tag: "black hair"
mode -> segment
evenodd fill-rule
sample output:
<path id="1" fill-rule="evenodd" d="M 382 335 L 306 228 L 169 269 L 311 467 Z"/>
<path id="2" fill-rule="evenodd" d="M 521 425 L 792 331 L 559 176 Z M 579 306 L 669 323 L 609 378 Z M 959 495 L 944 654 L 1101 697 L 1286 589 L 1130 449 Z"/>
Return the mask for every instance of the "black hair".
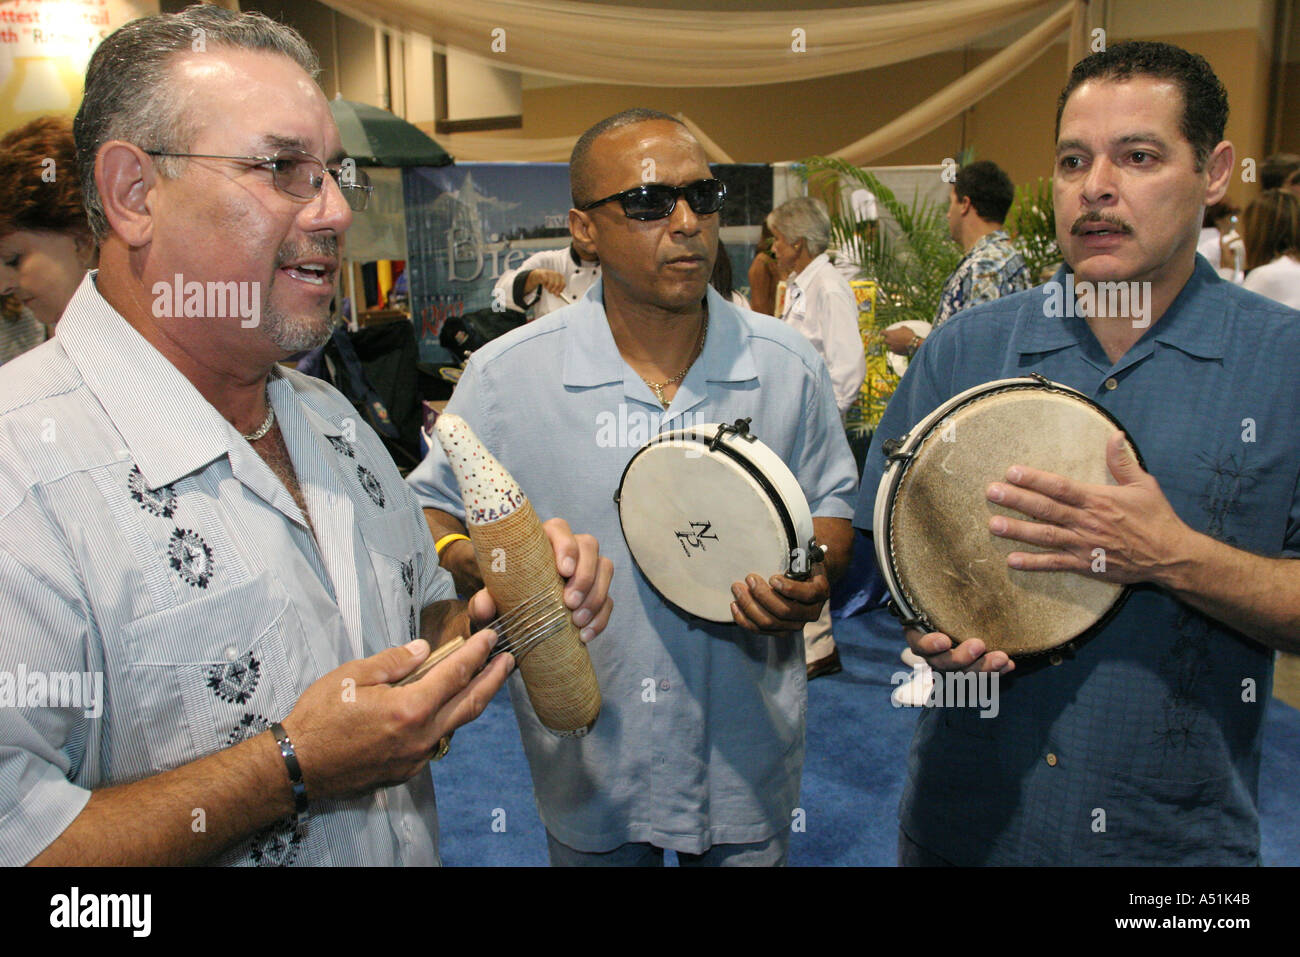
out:
<path id="1" fill-rule="evenodd" d="M 1002 224 L 1014 199 L 1014 186 L 1006 173 L 993 162 L 985 160 L 967 164 L 958 171 L 953 188 L 958 198 L 969 198 L 981 219 Z"/>
<path id="2" fill-rule="evenodd" d="M 1058 101 L 1055 135 L 1059 138 L 1061 118 L 1068 98 L 1080 85 L 1091 80 L 1125 81 L 1140 76 L 1173 81 L 1179 86 L 1183 96 L 1183 111 L 1180 130 L 1194 150 L 1197 170 L 1201 170 L 1215 146 L 1223 140 L 1229 109 L 1226 89 L 1206 60 L 1200 56 L 1168 43 L 1149 41 L 1128 41 L 1115 44 L 1078 62 L 1074 67 Z"/>

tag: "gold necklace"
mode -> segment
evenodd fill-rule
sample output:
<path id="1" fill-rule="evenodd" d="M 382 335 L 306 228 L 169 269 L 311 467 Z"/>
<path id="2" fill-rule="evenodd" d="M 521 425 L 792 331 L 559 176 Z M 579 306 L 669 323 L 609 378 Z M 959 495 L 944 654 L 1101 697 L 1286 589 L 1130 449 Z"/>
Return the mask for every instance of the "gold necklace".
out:
<path id="1" fill-rule="evenodd" d="M 267 415 L 259 428 L 253 432 L 248 434 L 242 434 L 243 438 L 250 443 L 261 439 L 268 433 L 274 423 L 275 417 L 274 410 L 269 397 L 269 389 L 266 398 L 268 409 Z"/>
<path id="2" fill-rule="evenodd" d="M 708 316 L 706 311 L 697 343 L 693 352 L 685 367 L 676 375 L 661 383 L 656 383 L 643 376 L 640 377 L 654 392 L 658 401 L 665 410 L 669 407 L 669 402 L 664 398 L 663 390 L 669 386 L 683 379 L 700 354 L 705 340 L 708 322 Z"/>

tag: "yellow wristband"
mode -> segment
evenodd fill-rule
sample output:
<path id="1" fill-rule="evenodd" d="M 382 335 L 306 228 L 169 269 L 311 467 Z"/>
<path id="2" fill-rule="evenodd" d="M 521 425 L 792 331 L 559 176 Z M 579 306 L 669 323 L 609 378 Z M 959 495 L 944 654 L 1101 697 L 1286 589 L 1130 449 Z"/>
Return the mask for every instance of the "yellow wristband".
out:
<path id="1" fill-rule="evenodd" d="M 456 541 L 461 540 L 470 541 L 468 535 L 457 533 L 453 533 L 447 535 L 436 541 L 435 546 L 435 550 L 440 559 L 443 551 L 448 545 Z"/>

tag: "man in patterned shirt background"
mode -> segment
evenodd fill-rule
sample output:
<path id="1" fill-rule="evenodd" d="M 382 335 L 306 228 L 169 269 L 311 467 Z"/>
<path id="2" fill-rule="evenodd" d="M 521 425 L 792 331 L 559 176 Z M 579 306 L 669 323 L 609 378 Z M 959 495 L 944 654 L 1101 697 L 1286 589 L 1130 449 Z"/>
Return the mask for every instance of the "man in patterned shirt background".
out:
<path id="1" fill-rule="evenodd" d="M 980 161 L 963 166 L 958 172 L 951 193 L 947 216 L 951 237 L 962 246 L 966 253 L 945 284 L 933 325 L 936 329 L 958 311 L 1029 288 L 1033 283 L 1026 263 L 1002 226 L 1014 198 L 1014 187 L 1006 173 L 991 161 Z M 895 354 L 911 356 L 925 339 L 902 327 L 884 332 L 886 344 Z"/>

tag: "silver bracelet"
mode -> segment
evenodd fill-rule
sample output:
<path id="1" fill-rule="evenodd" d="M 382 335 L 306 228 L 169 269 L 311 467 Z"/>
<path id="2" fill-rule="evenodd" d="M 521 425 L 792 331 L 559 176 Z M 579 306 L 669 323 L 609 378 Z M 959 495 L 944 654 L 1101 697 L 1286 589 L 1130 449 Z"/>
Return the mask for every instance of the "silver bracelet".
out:
<path id="1" fill-rule="evenodd" d="M 283 726 L 279 722 L 271 724 L 271 731 L 275 737 L 286 766 L 293 794 L 297 819 L 296 828 L 301 830 L 308 805 L 308 800 L 300 764 L 292 744 Z"/>

